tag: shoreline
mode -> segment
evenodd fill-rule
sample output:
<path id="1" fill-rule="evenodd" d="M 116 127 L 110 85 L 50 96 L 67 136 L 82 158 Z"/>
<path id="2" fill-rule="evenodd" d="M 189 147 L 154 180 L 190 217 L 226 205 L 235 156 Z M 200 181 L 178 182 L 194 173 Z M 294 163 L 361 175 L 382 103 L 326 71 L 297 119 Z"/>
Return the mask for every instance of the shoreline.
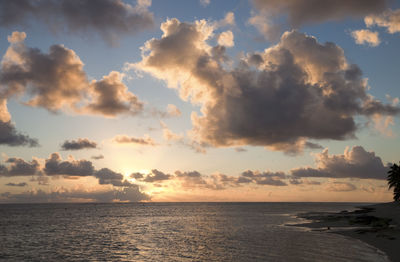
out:
<path id="1" fill-rule="evenodd" d="M 391 202 L 358 207 L 353 211 L 344 210 L 339 212 L 311 212 L 298 214 L 297 217 L 308 221 L 298 224 L 292 224 L 287 226 L 305 227 L 313 231 L 318 231 L 339 234 L 359 240 L 369 245 L 374 247 L 385 254 L 392 261 L 400 261 L 400 203 Z"/>

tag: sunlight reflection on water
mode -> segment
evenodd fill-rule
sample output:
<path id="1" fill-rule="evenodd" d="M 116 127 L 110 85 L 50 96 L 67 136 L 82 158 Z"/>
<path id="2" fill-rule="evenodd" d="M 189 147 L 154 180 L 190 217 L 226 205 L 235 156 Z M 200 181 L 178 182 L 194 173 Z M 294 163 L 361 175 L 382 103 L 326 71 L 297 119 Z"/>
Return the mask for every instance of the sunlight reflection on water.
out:
<path id="1" fill-rule="evenodd" d="M 326 211 L 350 209 L 352 204 L 318 203 L 148 203 L 144 204 L 54 204 L 32 205 L 0 205 L 0 258 L 12 261 L 30 260 L 77 261 L 215 261 L 387 261 L 385 257 L 377 253 L 375 249 L 358 241 L 334 234 L 319 232 L 308 232 L 299 228 L 281 225 L 300 221 L 293 214 L 312 211 Z"/>

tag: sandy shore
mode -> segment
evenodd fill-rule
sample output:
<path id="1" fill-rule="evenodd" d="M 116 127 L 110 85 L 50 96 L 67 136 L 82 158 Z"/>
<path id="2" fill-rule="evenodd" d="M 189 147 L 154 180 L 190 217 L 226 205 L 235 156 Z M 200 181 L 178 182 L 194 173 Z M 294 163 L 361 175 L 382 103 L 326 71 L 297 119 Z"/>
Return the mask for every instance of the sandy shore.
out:
<path id="1" fill-rule="evenodd" d="M 354 211 L 350 212 L 344 210 L 338 213 L 316 212 L 311 213 L 299 214 L 298 217 L 309 220 L 310 222 L 295 225 L 309 228 L 312 230 L 325 231 L 331 233 L 336 233 L 355 238 L 367 243 L 386 253 L 391 261 L 400 261 L 400 203 L 391 202 L 387 203 L 364 206 Z"/>

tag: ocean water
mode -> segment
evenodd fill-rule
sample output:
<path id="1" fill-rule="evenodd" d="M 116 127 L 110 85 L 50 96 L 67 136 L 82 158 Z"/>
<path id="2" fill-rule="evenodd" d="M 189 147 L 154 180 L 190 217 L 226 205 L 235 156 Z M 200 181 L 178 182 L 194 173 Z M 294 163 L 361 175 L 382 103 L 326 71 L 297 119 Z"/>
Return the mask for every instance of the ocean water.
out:
<path id="1" fill-rule="evenodd" d="M 294 215 L 302 212 L 319 211 L 336 211 L 353 209 L 356 204 L 340 203 L 146 203 L 116 204 L 10 204 L 0 205 L 0 260 L 7 261 L 325 261 L 388 261 L 386 257 L 374 248 L 359 241 L 335 234 L 311 231 L 284 224 L 300 222 Z"/>

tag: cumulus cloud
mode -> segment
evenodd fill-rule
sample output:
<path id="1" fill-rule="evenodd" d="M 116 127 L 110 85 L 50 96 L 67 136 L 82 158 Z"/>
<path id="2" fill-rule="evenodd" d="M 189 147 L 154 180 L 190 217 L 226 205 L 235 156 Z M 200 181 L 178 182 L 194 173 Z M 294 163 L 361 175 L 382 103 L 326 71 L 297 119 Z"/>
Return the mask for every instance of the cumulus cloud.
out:
<path id="1" fill-rule="evenodd" d="M 125 180 L 123 175 L 119 173 L 117 173 L 107 168 L 103 168 L 99 170 L 94 172 L 94 176 L 99 179 L 99 184 L 103 185 L 104 184 L 110 184 L 114 186 L 121 187 L 132 187 L 136 185 L 130 183 L 129 181 Z"/>
<path id="2" fill-rule="evenodd" d="M 11 182 L 4 185 L 8 186 L 19 187 L 24 187 L 28 185 L 26 182 L 17 183 L 13 183 Z"/>
<path id="3" fill-rule="evenodd" d="M 192 23 L 185 23 L 175 19 L 169 19 L 160 26 L 163 33 L 162 38 L 149 40 L 143 47 L 142 61 L 132 66 L 168 83 L 170 88 L 178 88 L 181 98 L 201 105 L 201 114 L 193 112 L 191 116 L 193 127 L 190 133 L 191 138 L 199 144 L 218 147 L 252 145 L 261 146 L 290 153 L 296 153 L 306 148 L 315 148 L 317 144 L 311 143 L 309 139 L 325 139 L 342 140 L 355 137 L 357 129 L 356 117 L 361 116 L 368 118 L 375 114 L 392 116 L 398 114 L 399 108 L 392 105 L 386 105 L 366 93 L 369 87 L 358 66 L 347 62 L 343 49 L 333 43 L 319 43 L 316 38 L 296 31 L 287 32 L 282 35 L 279 43 L 260 52 L 245 55 L 237 67 L 228 70 L 221 62 L 221 54 L 216 55 L 211 46 L 207 42 L 213 34 L 214 26 L 203 20 Z"/>
<path id="4" fill-rule="evenodd" d="M 233 31 L 228 30 L 228 31 L 223 32 L 218 35 L 217 40 L 218 44 L 222 46 L 229 47 L 233 47 L 234 45 L 234 36 L 232 32 Z"/>
<path id="5" fill-rule="evenodd" d="M 360 30 L 355 30 L 351 32 L 351 35 L 354 39 L 356 43 L 360 45 L 365 44 L 367 44 L 373 47 L 375 47 L 379 45 L 380 44 L 379 33 L 364 29 Z"/>
<path id="6" fill-rule="evenodd" d="M 90 149 L 97 148 L 97 143 L 89 140 L 90 139 L 84 138 L 80 138 L 77 140 L 66 140 L 61 146 L 62 150 L 73 150 Z"/>
<path id="7" fill-rule="evenodd" d="M 125 179 L 123 175 L 107 168 L 103 168 L 99 170 L 96 170 L 91 161 L 85 160 L 76 160 L 71 157 L 67 160 L 62 160 L 62 159 L 59 153 L 52 153 L 49 158 L 45 160 L 45 166 L 43 169 L 44 173 L 49 176 L 63 176 L 67 178 L 72 177 L 83 177 L 92 176 L 98 179 L 100 185 L 104 185 L 109 184 L 118 187 L 131 187 L 136 186 Z"/>
<path id="8" fill-rule="evenodd" d="M 111 140 L 115 143 L 120 144 L 135 144 L 149 146 L 156 146 L 157 144 L 153 139 L 147 136 L 146 136 L 143 138 L 132 137 L 125 135 L 117 135 Z"/>
<path id="9" fill-rule="evenodd" d="M 287 186 L 287 183 L 281 180 L 286 178 L 286 175 L 282 172 L 257 172 L 259 171 L 254 172 L 250 170 L 246 170 L 248 171 L 243 172 L 239 178 L 242 184 L 243 183 L 255 182 L 256 184 L 261 185 L 283 186 Z"/>
<path id="10" fill-rule="evenodd" d="M 328 0 L 324 1 L 314 0 L 252 0 L 255 9 L 268 14 L 273 14 L 286 15 L 289 23 L 291 26 L 296 28 L 304 24 L 319 23 L 327 21 L 341 20 L 347 18 L 354 18 L 363 17 L 370 14 L 376 13 L 383 10 L 386 6 L 387 1 L 377 0 Z"/>
<path id="11" fill-rule="evenodd" d="M 40 165 L 38 161 L 39 160 L 33 159 L 32 161 L 28 162 L 20 158 L 8 158 L 5 162 L 6 165 L 1 165 L 0 163 L 0 176 L 12 177 L 13 176 L 31 176 L 38 175 L 40 172 Z"/>
<path id="12" fill-rule="evenodd" d="M 135 173 L 130 176 L 134 178 L 136 178 L 135 179 L 150 183 L 159 182 L 166 180 L 169 180 L 172 176 L 168 174 L 166 174 L 156 169 L 153 169 L 150 174 L 144 175 L 139 173 Z"/>
<path id="13" fill-rule="evenodd" d="M 344 192 L 353 191 L 357 189 L 356 186 L 350 183 L 346 182 L 334 182 L 327 184 L 325 187 L 326 190 L 336 192 Z"/>
<path id="14" fill-rule="evenodd" d="M 138 181 L 148 183 L 162 183 L 171 181 L 174 185 L 178 185 L 185 190 L 198 188 L 198 189 L 221 190 L 234 187 L 239 187 L 248 184 L 258 185 L 262 186 L 266 185 L 273 186 L 288 186 L 283 180 L 288 179 L 283 172 L 277 172 L 275 173 L 271 172 L 245 171 L 239 176 L 232 176 L 219 173 L 214 173 L 210 175 L 204 175 L 197 171 L 183 171 L 177 170 L 173 175 L 167 174 L 159 170 L 153 169 L 150 174 L 134 173 L 129 177 L 136 179 Z"/>
<path id="15" fill-rule="evenodd" d="M 26 33 L 14 32 L 11 37 L 10 46 L 3 58 L 1 66 L 0 79 L 0 84 L 6 87 L 2 95 L 9 96 L 26 92 L 32 97 L 26 104 L 33 106 L 40 106 L 54 112 L 64 107 L 69 107 L 76 108 L 77 103 L 81 100 L 85 90 L 87 81 L 85 72 L 83 70 L 83 64 L 75 52 L 60 45 L 54 45 L 50 47 L 48 54 L 42 53 L 40 50 L 26 47 L 23 42 Z"/>
<path id="16" fill-rule="evenodd" d="M 346 148 L 344 154 L 336 155 L 329 155 L 327 148 L 321 153 L 315 155 L 316 168 L 311 167 L 291 169 L 291 173 L 293 177 L 314 177 L 337 178 L 348 178 L 371 179 L 386 179 L 387 177 L 388 166 L 384 165 L 380 157 L 376 156 L 374 152 L 369 152 L 360 146 L 355 146 L 351 148 Z"/>
<path id="17" fill-rule="evenodd" d="M 2 88 L 1 95 L 6 98 L 25 94 L 30 98 L 25 104 L 31 106 L 44 108 L 52 112 L 56 112 L 64 110 L 82 114 L 96 114 L 108 117 L 113 117 L 120 114 L 129 114 L 134 115 L 140 113 L 143 108 L 143 104 L 133 93 L 129 92 L 125 84 L 122 82 L 123 74 L 114 71 L 99 81 L 94 80 L 89 82 L 86 73 L 83 69 L 83 63 L 73 50 L 67 48 L 62 45 L 52 45 L 48 53 L 44 53 L 37 49 L 27 47 L 23 42 L 26 36 L 24 32 L 14 32 L 9 38 L 10 46 L 7 50 L 1 62 L 0 81 Z"/>
<path id="18" fill-rule="evenodd" d="M 23 134 L 20 133 L 10 121 L 4 122 L 0 120 L 0 145 L 17 146 L 24 146 L 35 147 L 39 146 L 37 139 L 32 138 L 27 135 Z"/>
<path id="19" fill-rule="evenodd" d="M 151 4 L 151 0 L 138 0 L 135 7 L 121 0 L 100 0 L 96 1 L 86 0 L 71 1 L 67 0 L 58 1 L 48 0 L 35 1 L 29 0 L 20 0 L 16 1 L 0 1 L 0 26 L 5 27 L 10 27 L 18 25 L 29 25 L 31 18 L 47 24 L 51 31 L 56 32 L 63 31 L 83 35 L 98 34 L 109 43 L 113 44 L 118 40 L 121 35 L 131 35 L 153 27 L 154 23 L 153 14 L 147 9 Z"/>
<path id="20" fill-rule="evenodd" d="M 61 189 L 57 191 L 46 192 L 42 190 L 35 190 L 14 194 L 7 192 L 0 194 L 0 202 L 15 203 L 37 203 L 60 202 L 74 202 L 78 201 L 91 202 L 107 202 L 122 201 L 137 202 L 152 199 L 148 195 L 140 191 L 138 187 L 137 186 L 120 189 L 122 190 L 115 189 L 91 191 L 78 189 L 74 190 Z"/>
<path id="21" fill-rule="evenodd" d="M 90 90 L 93 99 L 91 103 L 86 107 L 88 111 L 93 113 L 111 117 L 122 113 L 135 115 L 139 113 L 143 110 L 143 103 L 133 93 L 129 92 L 125 84 L 122 82 L 123 76 L 121 73 L 114 71 L 107 76 L 104 76 L 102 80 L 97 81 L 93 81 L 90 85 Z"/>
<path id="22" fill-rule="evenodd" d="M 392 34 L 400 32 L 400 9 L 392 10 L 389 9 L 380 14 L 371 15 L 364 17 L 364 21 L 367 27 L 377 26 L 382 27 L 386 27 L 388 32 Z"/>

